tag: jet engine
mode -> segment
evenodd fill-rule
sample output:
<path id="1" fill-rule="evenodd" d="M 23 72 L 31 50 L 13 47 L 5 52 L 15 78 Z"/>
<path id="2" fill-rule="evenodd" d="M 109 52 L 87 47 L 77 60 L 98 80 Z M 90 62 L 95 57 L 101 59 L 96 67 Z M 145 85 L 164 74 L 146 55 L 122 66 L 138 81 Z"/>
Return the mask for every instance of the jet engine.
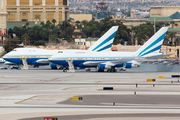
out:
<path id="1" fill-rule="evenodd" d="M 135 68 L 140 67 L 140 63 L 136 61 L 131 61 L 126 63 L 125 64 L 125 68 Z"/>
<path id="2" fill-rule="evenodd" d="M 51 70 L 52 69 L 57 69 L 57 65 L 52 63 L 50 63 Z"/>
<path id="3" fill-rule="evenodd" d="M 111 69 L 111 65 L 102 64 L 98 64 L 97 68 L 99 72 L 100 71 L 104 71 L 106 69 Z"/>

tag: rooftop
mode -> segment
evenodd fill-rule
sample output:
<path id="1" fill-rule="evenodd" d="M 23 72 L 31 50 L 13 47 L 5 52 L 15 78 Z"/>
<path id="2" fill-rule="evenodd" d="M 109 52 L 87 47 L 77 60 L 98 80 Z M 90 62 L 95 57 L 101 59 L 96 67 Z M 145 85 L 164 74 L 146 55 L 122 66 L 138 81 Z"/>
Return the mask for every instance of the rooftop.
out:
<path id="1" fill-rule="evenodd" d="M 155 18 L 155 21 L 163 21 L 161 22 L 165 21 L 169 22 L 170 21 L 174 21 L 172 18 L 168 17 L 150 17 L 148 20 L 149 21 L 154 21 L 154 18 Z"/>

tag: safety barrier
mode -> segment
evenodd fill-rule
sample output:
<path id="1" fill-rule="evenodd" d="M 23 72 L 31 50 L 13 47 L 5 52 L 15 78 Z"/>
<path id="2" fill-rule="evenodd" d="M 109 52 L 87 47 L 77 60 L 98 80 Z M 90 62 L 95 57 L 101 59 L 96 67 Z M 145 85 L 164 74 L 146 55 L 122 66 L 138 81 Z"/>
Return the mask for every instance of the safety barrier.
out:
<path id="1" fill-rule="evenodd" d="M 73 101 L 77 101 L 75 100 L 79 101 L 77 100 L 83 100 L 83 98 L 81 97 L 71 97 L 72 102 Z"/>
<path id="2" fill-rule="evenodd" d="M 180 77 L 180 75 L 172 75 L 172 77 Z"/>
<path id="3" fill-rule="evenodd" d="M 103 87 L 103 90 L 113 90 L 113 87 Z"/>
<path id="4" fill-rule="evenodd" d="M 157 80 L 153 79 L 147 79 L 147 82 L 155 82 Z"/>
<path id="5" fill-rule="evenodd" d="M 164 76 L 158 76 L 158 78 L 164 78 Z"/>

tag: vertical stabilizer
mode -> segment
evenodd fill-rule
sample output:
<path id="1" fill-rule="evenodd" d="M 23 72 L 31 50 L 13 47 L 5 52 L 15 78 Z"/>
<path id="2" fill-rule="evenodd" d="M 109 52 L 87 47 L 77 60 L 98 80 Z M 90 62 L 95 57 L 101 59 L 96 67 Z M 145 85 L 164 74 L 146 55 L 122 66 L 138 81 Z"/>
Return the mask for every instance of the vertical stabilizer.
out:
<path id="1" fill-rule="evenodd" d="M 159 31 L 154 34 L 145 44 L 136 51 L 136 55 L 140 57 L 146 57 L 154 54 L 159 53 L 165 37 L 166 35 L 166 33 L 168 29 L 168 27 L 162 27 Z"/>
<path id="2" fill-rule="evenodd" d="M 112 26 L 114 27 L 110 27 L 112 28 L 108 30 L 102 37 L 98 39 L 98 41 L 91 46 L 88 50 L 93 51 L 99 52 L 104 51 L 110 51 L 115 37 L 116 35 L 117 29 L 118 31 L 118 26 Z"/>

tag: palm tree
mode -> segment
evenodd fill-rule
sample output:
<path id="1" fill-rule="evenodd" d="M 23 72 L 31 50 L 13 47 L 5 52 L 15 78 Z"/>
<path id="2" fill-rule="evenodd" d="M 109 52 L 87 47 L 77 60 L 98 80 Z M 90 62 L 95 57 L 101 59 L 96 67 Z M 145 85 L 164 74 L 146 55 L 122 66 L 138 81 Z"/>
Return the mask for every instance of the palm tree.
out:
<path id="1" fill-rule="evenodd" d="M 75 38 L 77 38 L 78 34 L 79 33 L 75 32 L 74 33 Z"/>
<path id="2" fill-rule="evenodd" d="M 9 35 L 7 33 L 5 36 L 6 41 L 9 41 Z M 4 41 L 2 41 L 3 46 L 4 45 Z"/>
<path id="3" fill-rule="evenodd" d="M 10 38 L 12 38 L 13 30 L 11 28 L 8 30 L 8 34 L 10 35 Z"/>
<path id="4" fill-rule="evenodd" d="M 45 26 L 44 22 L 41 22 L 40 24 L 43 28 Z"/>
<path id="5" fill-rule="evenodd" d="M 173 21 L 172 21 L 170 23 L 172 26 L 173 29 L 174 27 L 175 22 Z"/>
<path id="6" fill-rule="evenodd" d="M 165 25 L 165 26 L 169 26 L 170 24 L 167 22 Z"/>
<path id="7" fill-rule="evenodd" d="M 58 22 L 54 19 L 53 18 L 52 22 L 54 25 L 54 27 L 56 22 Z"/>
<path id="8" fill-rule="evenodd" d="M 43 38 L 43 42 L 44 40 L 47 36 L 48 35 L 44 32 L 40 32 L 40 36 Z"/>
<path id="9" fill-rule="evenodd" d="M 176 26 L 177 29 L 178 25 L 177 23 L 176 23 L 173 25 Z"/>
<path id="10" fill-rule="evenodd" d="M 26 27 L 30 27 L 28 26 L 30 25 L 28 21 L 26 24 Z"/>
<path id="11" fill-rule="evenodd" d="M 174 45 L 173 37 L 174 38 L 175 37 L 175 33 L 168 33 L 168 36 L 171 40 L 171 44 Z"/>
<path id="12" fill-rule="evenodd" d="M 40 27 L 38 25 L 34 25 L 36 26 L 33 26 L 33 30 L 35 31 L 35 36 L 37 40 L 38 35 L 38 31 Z"/>
<path id="13" fill-rule="evenodd" d="M 88 22 L 87 20 L 84 20 L 80 22 L 84 25 L 85 28 Z"/>
<path id="14" fill-rule="evenodd" d="M 88 34 L 88 38 L 89 36 L 90 31 L 91 33 L 91 27 L 87 26 L 89 27 L 86 27 L 86 30 Z"/>
<path id="15" fill-rule="evenodd" d="M 95 37 L 95 32 L 97 28 L 96 29 L 96 25 L 93 25 L 92 27 L 93 33 L 94 39 Z"/>
<path id="16" fill-rule="evenodd" d="M 45 25 L 45 26 L 48 30 L 49 31 L 50 31 L 51 23 L 48 19 Z"/>
<path id="17" fill-rule="evenodd" d="M 22 36 L 25 40 L 25 47 L 27 44 L 27 39 L 29 39 L 29 35 L 27 33 Z M 30 41 L 29 44 L 30 46 Z"/>

